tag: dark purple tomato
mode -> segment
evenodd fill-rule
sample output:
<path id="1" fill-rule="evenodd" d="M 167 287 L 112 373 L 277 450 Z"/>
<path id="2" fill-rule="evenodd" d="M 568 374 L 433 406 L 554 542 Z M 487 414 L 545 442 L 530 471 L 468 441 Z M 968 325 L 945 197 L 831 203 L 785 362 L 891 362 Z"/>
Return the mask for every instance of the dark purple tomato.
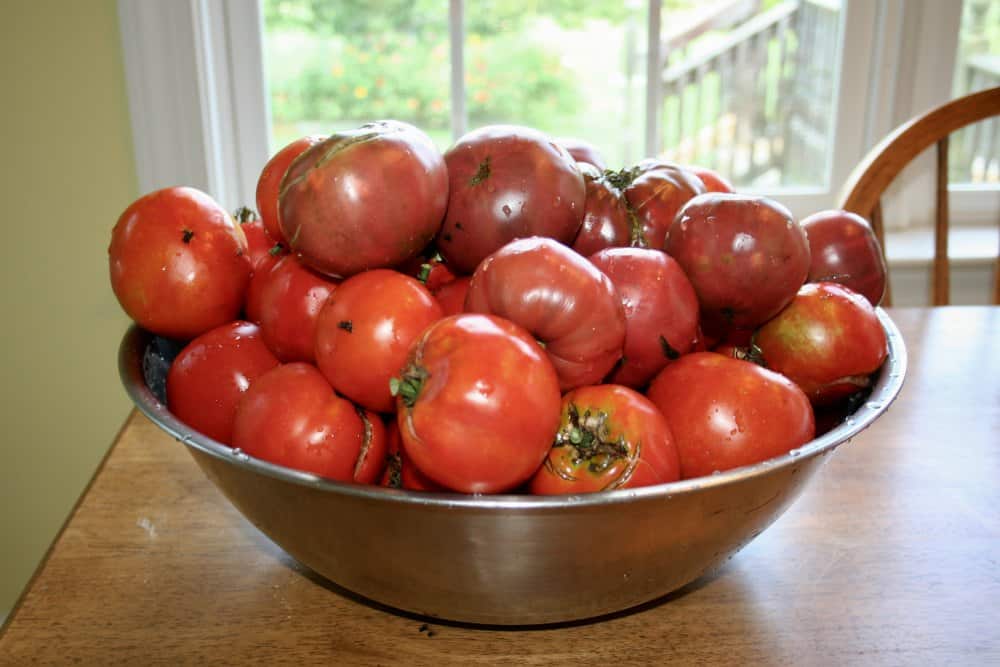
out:
<path id="1" fill-rule="evenodd" d="M 499 125 L 480 128 L 465 135 L 445 153 L 449 181 L 447 213 L 437 239 L 437 247 L 449 265 L 459 273 L 469 274 L 488 255 L 514 239 L 532 236 L 550 237 L 564 244 L 572 243 L 583 220 L 586 189 L 583 177 L 576 163 L 566 150 L 537 130 L 517 126 Z"/>

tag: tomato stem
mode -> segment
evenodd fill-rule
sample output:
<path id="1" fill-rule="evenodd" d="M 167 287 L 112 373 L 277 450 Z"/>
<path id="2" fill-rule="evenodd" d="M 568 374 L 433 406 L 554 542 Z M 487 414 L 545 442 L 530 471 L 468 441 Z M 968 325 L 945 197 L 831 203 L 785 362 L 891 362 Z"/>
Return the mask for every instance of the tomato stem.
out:
<path id="1" fill-rule="evenodd" d="M 569 446 L 574 448 L 572 459 L 575 466 L 586 462 L 590 472 L 597 473 L 603 472 L 620 459 L 627 458 L 629 453 L 624 436 L 619 434 L 618 438 L 611 438 L 607 412 L 602 411 L 593 412 L 588 408 L 581 414 L 576 404 L 570 403 L 567 408 L 567 423 L 558 431 L 553 447 Z"/>
<path id="2" fill-rule="evenodd" d="M 393 396 L 398 396 L 402 401 L 405 407 L 412 408 L 418 399 L 424 383 L 429 377 L 428 371 L 423 367 L 416 364 L 412 364 L 404 369 L 399 378 L 394 377 L 390 379 L 390 391 Z"/>
<path id="3" fill-rule="evenodd" d="M 234 218 L 241 224 L 243 224 L 257 220 L 257 215 L 255 211 L 246 206 L 241 206 L 235 210 L 233 214 Z"/>

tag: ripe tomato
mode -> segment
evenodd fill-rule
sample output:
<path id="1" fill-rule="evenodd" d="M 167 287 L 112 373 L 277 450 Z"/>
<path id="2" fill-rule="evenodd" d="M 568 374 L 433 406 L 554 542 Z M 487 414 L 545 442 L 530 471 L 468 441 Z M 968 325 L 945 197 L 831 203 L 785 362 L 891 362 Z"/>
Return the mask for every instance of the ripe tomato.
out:
<path id="1" fill-rule="evenodd" d="M 316 323 L 320 312 L 330 294 L 336 289 L 337 281 L 318 274 L 303 266 L 295 255 L 284 255 L 270 267 L 266 267 L 254 274 L 248 291 L 246 312 L 249 319 L 260 325 L 264 342 L 282 362 L 300 361 L 314 362 L 315 358 Z"/>
<path id="2" fill-rule="evenodd" d="M 430 245 L 419 254 L 408 260 L 395 269 L 399 272 L 417 279 L 429 290 L 433 292 L 444 285 L 456 279 L 456 275 L 445 262 L 434 246 Z"/>
<path id="3" fill-rule="evenodd" d="M 432 292 L 434 296 L 438 301 L 442 309 L 443 316 L 458 314 L 464 312 L 464 305 L 471 280 L 471 276 L 462 276 L 452 281 L 441 286 Z"/>
<path id="4" fill-rule="evenodd" d="M 262 265 L 269 262 L 281 249 L 276 247 L 276 242 L 267 231 L 258 215 L 248 207 L 242 207 L 235 211 L 234 216 L 247 240 L 248 250 L 247 254 L 254 272 L 258 271 Z"/>
<path id="5" fill-rule="evenodd" d="M 579 386 L 600 382 L 621 357 L 626 331 L 624 308 L 611 280 L 589 261 L 564 245 L 550 238 L 530 237 L 509 243 L 482 261 L 473 275 L 466 298 L 465 311 L 491 314 L 506 318 L 525 328 L 541 341 L 559 376 L 560 386 L 563 391 Z"/>
<path id="6" fill-rule="evenodd" d="M 425 133 L 411 125 L 397 121 L 378 121 L 350 131 L 340 132 L 307 149 L 289 167 L 282 182 L 279 198 L 279 221 L 290 248 L 299 253 L 304 263 L 325 274 L 345 278 L 366 269 L 395 266 L 420 252 L 432 239 L 440 227 L 448 200 L 448 175 L 442 155 Z"/>
<path id="7" fill-rule="evenodd" d="M 661 412 L 644 396 L 620 384 L 579 387 L 563 396 L 560 428 L 545 462 L 530 480 L 530 491 L 536 494 L 584 493 L 621 488 L 631 488 L 679 480 L 679 459 L 670 429 Z"/>
<path id="8" fill-rule="evenodd" d="M 588 256 L 604 248 L 626 246 L 630 243 L 632 227 L 630 214 L 625 200 L 620 190 L 594 168 L 584 163 L 581 168 L 586 184 L 586 196 L 583 221 L 572 247 L 580 254 Z"/>
<path id="9" fill-rule="evenodd" d="M 513 126 L 486 126 L 468 133 L 445 153 L 449 180 L 449 189 L 447 213 L 437 239 L 437 246 L 447 262 L 459 273 L 470 274 L 485 257 L 513 239 L 531 236 L 546 236 L 567 244 L 572 242 L 582 222 L 586 192 L 583 177 L 576 163 L 566 150 L 537 130 Z"/>
<path id="10" fill-rule="evenodd" d="M 871 374 L 881 366 L 888 354 L 887 337 L 871 303 L 863 296 L 837 282 L 805 283 L 788 306 L 755 333 L 754 342 L 768 367 L 788 377 L 806 393 L 814 404 L 829 404 L 871 385 Z"/>
<path id="11" fill-rule="evenodd" d="M 814 437 L 815 425 L 812 408 L 806 395 L 786 377 L 752 363 L 710 352 L 690 353 L 666 366 L 651 383 L 647 396 L 663 413 L 672 431 L 679 454 L 682 478 L 688 479 L 759 462 L 784 454 L 808 442 Z"/>
<path id="12" fill-rule="evenodd" d="M 555 139 L 555 143 L 563 147 L 571 156 L 576 162 L 591 165 L 600 172 L 606 169 L 606 161 L 601 153 L 593 144 L 577 138 L 569 137 L 561 137 Z"/>
<path id="13" fill-rule="evenodd" d="M 391 412 L 396 404 L 390 390 L 390 379 L 398 374 L 406 360 L 410 345 L 425 328 L 443 316 L 441 305 L 417 279 L 389 269 L 375 269 L 357 274 L 341 283 L 330 296 L 320 312 L 316 325 L 315 344 L 316 364 L 337 391 L 363 407 L 380 412 Z"/>
<path id="14" fill-rule="evenodd" d="M 670 228 L 665 248 L 681 265 L 698 294 L 703 326 L 712 336 L 723 335 L 732 328 L 754 328 L 776 314 L 789 303 L 805 280 L 810 262 L 809 246 L 805 233 L 784 206 L 770 199 L 740 194 L 708 193 L 692 199 L 681 210 Z"/>
<path id="15" fill-rule="evenodd" d="M 400 433 L 397 421 L 395 419 L 386 425 L 388 449 L 385 468 L 380 485 L 390 488 L 424 491 L 444 491 L 445 489 L 420 472 L 409 459 L 402 447 Z"/>
<path id="16" fill-rule="evenodd" d="M 228 213 L 208 195 L 193 188 L 175 187 L 155 191 L 141 197 L 125 209 L 113 229 L 109 249 L 109 264 L 112 289 L 125 312 L 144 329 L 165 337 L 187 340 L 236 318 L 240 312 L 251 273 L 246 238 Z"/>
<path id="17" fill-rule="evenodd" d="M 305 136 L 291 142 L 280 150 L 268 161 L 260 174 L 256 188 L 256 201 L 263 225 L 271 237 L 277 242 L 289 247 L 279 222 L 278 200 L 281 182 L 290 164 L 304 151 L 324 140 L 323 136 Z"/>
<path id="18" fill-rule="evenodd" d="M 185 346 L 171 364 L 166 381 L 167 403 L 170 410 L 185 424 L 215 440 L 226 444 L 230 443 L 236 406 L 242 395 L 259 376 L 278 365 L 279 361 L 263 343 L 258 325 L 243 321 L 234 321 L 211 330 L 197 337 Z"/>
<path id="19" fill-rule="evenodd" d="M 807 235 L 810 248 L 811 260 L 807 281 L 812 282 L 830 281 L 840 283 L 861 294 L 873 305 L 879 305 L 884 295 L 887 282 L 887 269 L 881 246 L 867 221 L 855 213 L 839 210 L 826 210 L 806 217 L 801 223 Z"/>
<path id="20" fill-rule="evenodd" d="M 306 363 L 296 362 L 276 367 L 257 378 L 238 403 L 233 429 L 232 445 L 252 456 L 273 463 L 340 481 L 374 483 L 380 478 L 385 462 L 387 448 L 385 428 L 378 416 L 356 407 L 349 401 L 337 396 L 330 385 L 316 368 Z"/>
<path id="21" fill-rule="evenodd" d="M 698 334 L 699 311 L 697 297 L 690 282 L 676 261 L 661 251 L 644 248 L 607 248 L 590 257 L 590 261 L 611 279 L 623 305 L 626 327 L 622 361 L 611 375 L 609 381 L 635 388 L 641 387 L 648 383 L 656 373 L 671 361 L 690 351 Z"/>
<path id="22" fill-rule="evenodd" d="M 705 186 L 706 192 L 729 193 L 734 192 L 734 188 L 728 180 L 713 170 L 704 167 L 696 166 L 688 166 L 687 168 L 699 178 Z"/>
<path id="23" fill-rule="evenodd" d="M 705 186 L 696 175 L 684 167 L 656 160 L 649 159 L 641 162 L 631 169 L 621 171 L 608 177 L 622 189 L 631 212 L 635 217 L 632 245 L 662 250 L 667 232 L 677 213 L 685 203 L 697 195 L 705 192 Z"/>
<path id="24" fill-rule="evenodd" d="M 561 397 L 556 372 L 540 347 L 528 332 L 508 320 L 487 315 L 464 314 L 443 318 L 427 328 L 411 349 L 408 361 L 396 384 L 397 416 L 404 450 L 422 473 L 448 489 L 470 493 L 493 493 L 511 490 L 530 478 L 546 456 L 558 428 Z"/>

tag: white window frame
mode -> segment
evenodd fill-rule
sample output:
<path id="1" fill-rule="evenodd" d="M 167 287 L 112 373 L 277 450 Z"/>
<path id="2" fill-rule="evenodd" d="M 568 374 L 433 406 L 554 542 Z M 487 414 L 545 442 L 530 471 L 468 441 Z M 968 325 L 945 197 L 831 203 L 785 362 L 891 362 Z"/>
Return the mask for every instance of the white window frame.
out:
<path id="1" fill-rule="evenodd" d="M 185 184 L 204 189 L 229 209 L 246 204 L 252 206 L 257 176 L 270 155 L 269 109 L 263 63 L 262 16 L 260 0 L 182 0 L 167 2 L 119 0 L 119 12 L 139 185 L 143 192 L 170 185 Z M 903 121 L 950 99 L 961 3 L 932 0 L 843 0 L 841 59 L 837 77 L 839 107 L 835 112 L 835 147 L 830 158 L 830 189 L 784 190 L 763 193 L 776 197 L 798 217 L 833 206 L 840 186 L 869 147 Z M 459 103 L 452 105 L 452 128 L 457 136 L 465 131 L 462 66 L 463 0 L 449 0 L 452 63 L 451 90 Z M 1000 189 L 952 188 L 952 211 L 966 220 L 988 219 L 990 208 L 1000 202 Z M 931 205 L 918 196 L 906 196 L 902 214 L 919 223 L 929 220 Z M 649 24 L 658 24 L 660 0 L 650 0 Z M 659 72 L 651 70 L 648 85 L 653 96 Z M 656 136 L 655 120 L 646 123 L 647 136 Z M 657 45 L 650 43 L 647 58 L 658 58 Z"/>

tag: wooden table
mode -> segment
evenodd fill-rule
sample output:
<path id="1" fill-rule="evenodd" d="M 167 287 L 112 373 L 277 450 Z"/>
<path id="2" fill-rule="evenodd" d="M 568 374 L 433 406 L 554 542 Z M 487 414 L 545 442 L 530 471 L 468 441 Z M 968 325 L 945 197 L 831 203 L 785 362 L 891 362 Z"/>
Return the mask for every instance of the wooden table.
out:
<path id="1" fill-rule="evenodd" d="M 0 663 L 168 664 L 229 663 L 428 664 L 661 664 L 669 660 L 713 664 L 1000 664 L 1000 308 L 954 307 L 892 311 L 910 353 L 910 370 L 900 398 L 873 427 L 840 449 L 789 511 L 716 574 L 654 604 L 600 621 L 527 629 L 487 629 L 427 621 L 360 601 L 304 570 L 240 516 L 202 474 L 183 447 L 133 412 L 0 635 Z"/>

